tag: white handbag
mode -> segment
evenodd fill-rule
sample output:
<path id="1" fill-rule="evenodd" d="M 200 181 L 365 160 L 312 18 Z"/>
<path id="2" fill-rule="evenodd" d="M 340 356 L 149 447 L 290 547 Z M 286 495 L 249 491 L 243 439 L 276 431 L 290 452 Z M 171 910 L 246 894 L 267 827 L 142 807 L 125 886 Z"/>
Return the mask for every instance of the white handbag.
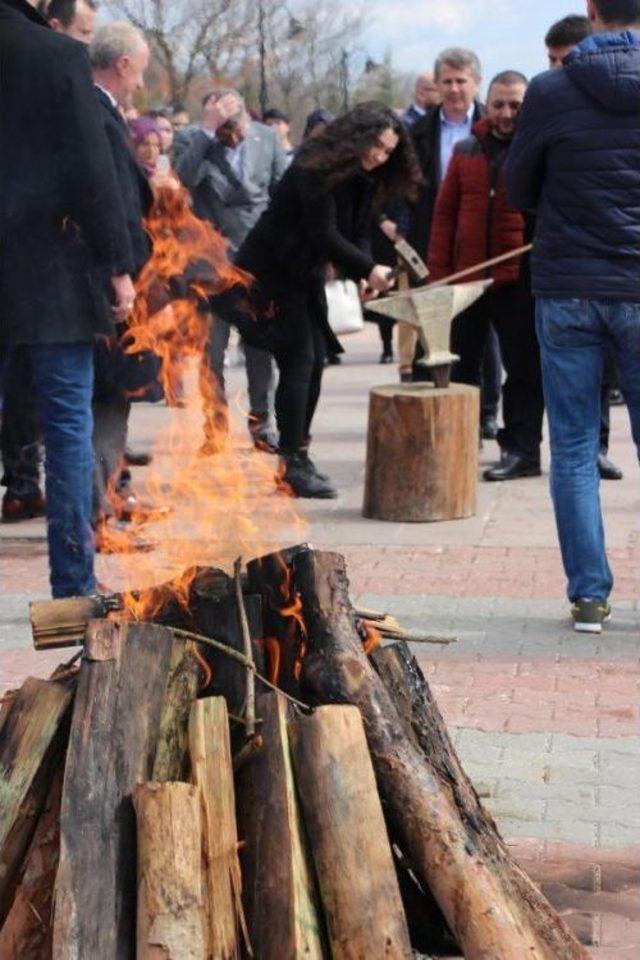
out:
<path id="1" fill-rule="evenodd" d="M 338 336 L 359 332 L 364 329 L 364 320 L 362 307 L 356 283 L 351 280 L 332 280 L 325 283 L 325 288 L 328 310 L 328 322 L 334 334 Z"/>

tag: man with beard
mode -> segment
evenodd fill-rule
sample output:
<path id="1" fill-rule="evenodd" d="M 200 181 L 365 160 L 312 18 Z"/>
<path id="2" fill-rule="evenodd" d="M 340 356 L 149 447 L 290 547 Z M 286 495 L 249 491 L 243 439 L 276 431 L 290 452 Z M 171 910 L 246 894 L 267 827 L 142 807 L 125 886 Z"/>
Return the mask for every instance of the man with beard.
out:
<path id="1" fill-rule="evenodd" d="M 527 78 L 515 71 L 504 71 L 494 78 L 488 92 L 485 117 L 474 124 L 471 137 L 456 145 L 446 178 L 437 199 L 431 231 L 428 262 L 432 280 L 437 280 L 463 269 L 516 249 L 524 244 L 525 224 L 523 216 L 506 202 L 503 169 L 527 86 Z M 503 362 L 507 375 L 503 393 L 504 428 L 497 434 L 503 457 L 498 464 L 485 471 L 484 479 L 496 481 L 539 475 L 543 402 L 538 345 L 536 341 L 532 297 L 521 257 L 495 266 L 492 270 L 469 276 L 468 281 L 492 278 L 493 284 L 480 299 L 455 319 L 452 327 L 451 348 L 460 358 L 453 368 L 453 381 L 480 385 L 482 362 L 487 335 L 492 323 L 498 335 Z"/>

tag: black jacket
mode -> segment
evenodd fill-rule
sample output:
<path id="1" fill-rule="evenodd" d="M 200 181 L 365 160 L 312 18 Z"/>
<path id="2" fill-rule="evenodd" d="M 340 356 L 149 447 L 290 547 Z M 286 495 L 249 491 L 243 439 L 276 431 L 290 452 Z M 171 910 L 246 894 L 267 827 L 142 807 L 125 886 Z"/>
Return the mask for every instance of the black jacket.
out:
<path id="1" fill-rule="evenodd" d="M 151 242 L 142 222 L 149 211 L 154 197 L 147 177 L 135 158 L 127 125 L 119 112 L 102 90 L 96 86 L 95 92 L 114 163 L 118 186 L 117 202 L 121 205 L 127 228 L 127 237 L 120 252 L 119 271 L 130 273 L 134 279 L 150 257 Z M 123 391 L 140 399 L 156 399 L 155 386 L 159 370 L 159 359 L 147 350 L 133 355 L 123 351 L 122 344 L 114 342 L 108 343 L 101 339 L 95 348 L 95 378 L 94 397 L 104 400 Z M 118 324 L 117 334 L 126 338 L 126 323 Z"/>
<path id="2" fill-rule="evenodd" d="M 109 333 L 113 328 L 103 278 L 119 272 L 119 257 L 128 240 L 117 195 L 114 166 L 96 106 L 86 47 L 49 29 L 38 13 L 24 0 L 0 0 L 0 339 L 12 343 L 91 341 L 96 333 Z"/>
<path id="3" fill-rule="evenodd" d="M 596 34 L 584 41 L 565 60 L 565 69 L 540 74 L 529 86 L 507 162 L 506 183 L 510 203 L 524 210 L 537 210 L 537 223 L 532 262 L 533 291 L 539 297 L 640 300 L 640 34 L 628 32 L 621 34 Z"/>
<path id="4" fill-rule="evenodd" d="M 407 239 L 420 255 L 426 259 L 436 198 L 442 179 L 440 167 L 440 106 L 435 106 L 428 109 L 425 115 L 418 120 L 409 129 L 425 181 L 416 203 L 411 204 L 410 224 Z M 472 118 L 472 125 L 485 114 L 481 104 L 476 101 Z"/>
<path id="5" fill-rule="evenodd" d="M 270 205 L 246 239 L 237 256 L 237 264 L 257 277 L 266 291 L 273 292 L 283 289 L 304 289 L 312 277 L 317 277 L 326 263 L 331 261 L 346 278 L 357 280 L 368 277 L 375 264 L 369 251 L 372 217 L 373 180 L 363 173 L 356 173 L 332 190 L 324 188 L 317 173 L 304 169 L 294 161 L 276 188 Z"/>
<path id="6" fill-rule="evenodd" d="M 120 272 L 129 273 L 135 278 L 148 259 L 151 251 L 150 239 L 143 225 L 143 220 L 149 212 L 153 199 L 152 191 L 147 177 L 135 158 L 127 125 L 118 110 L 100 88 L 95 87 L 100 113 L 109 142 L 115 167 L 120 199 L 127 227 L 128 241 L 121 251 Z"/>

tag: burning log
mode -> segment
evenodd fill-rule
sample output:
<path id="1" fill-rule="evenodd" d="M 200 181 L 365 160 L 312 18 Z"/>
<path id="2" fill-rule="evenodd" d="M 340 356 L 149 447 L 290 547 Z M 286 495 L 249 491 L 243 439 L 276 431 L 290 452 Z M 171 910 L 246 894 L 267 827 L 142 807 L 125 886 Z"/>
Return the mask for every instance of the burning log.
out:
<path id="1" fill-rule="evenodd" d="M 239 833 L 243 840 L 241 862 L 243 878 L 243 899 L 251 943 L 259 960 L 320 960 L 324 957 L 322 924 L 314 878 L 294 784 L 287 732 L 287 707 L 285 699 L 279 694 L 262 692 L 257 695 L 257 716 L 263 720 L 260 728 L 264 748 L 238 771 L 236 783 Z"/>
<path id="2" fill-rule="evenodd" d="M 237 960 L 240 955 L 240 929 L 244 924 L 241 896 L 242 882 L 239 864 L 232 763 L 227 708 L 223 697 L 201 699 L 192 705 L 189 723 L 189 740 L 193 783 L 199 787 L 202 807 L 202 830 L 205 888 L 207 899 L 207 926 L 208 956 L 224 960 Z"/>
<path id="3" fill-rule="evenodd" d="M 3 706 L 0 728 L 0 924 L 4 921 L 11 904 L 21 866 L 32 838 L 48 793 L 53 772 L 62 755 L 66 733 L 65 721 L 74 686 L 68 682 L 55 682 L 28 678 L 12 700 Z"/>
<path id="4" fill-rule="evenodd" d="M 292 746 L 295 773 L 327 921 L 331 953 L 334 960 L 367 960 L 374 957 L 407 960 L 413 956 L 383 816 L 360 714 L 354 707 L 321 707 L 311 716 L 299 716 L 291 724 Z"/>
<path id="5" fill-rule="evenodd" d="M 149 782 L 136 787 L 133 799 L 137 822 L 138 876 L 136 960 L 207 960 L 205 932 L 206 921 L 201 878 L 200 801 L 198 788 L 185 783 L 163 783 Z"/>
<path id="6" fill-rule="evenodd" d="M 152 774 L 153 781 L 170 781 L 187 780 L 189 775 L 188 752 L 188 727 L 189 717 L 193 702 L 196 698 L 200 676 L 200 669 L 194 653 L 194 643 L 174 640 L 172 646 L 166 692 L 164 697 Z"/>
<path id="7" fill-rule="evenodd" d="M 0 932 L 0 956 L 5 960 L 50 960 L 52 947 L 52 923 L 54 884 L 59 860 L 59 821 L 63 776 L 63 768 L 61 763 L 55 771 L 46 802 L 24 861 L 24 870 L 10 910 Z"/>
<path id="8" fill-rule="evenodd" d="M 458 791 L 442 779 L 408 735 L 387 689 L 366 658 L 353 623 L 344 559 L 337 554 L 308 552 L 294 558 L 294 581 L 303 605 L 308 634 L 308 652 L 303 662 L 302 688 L 319 703 L 352 703 L 361 709 L 381 797 L 393 831 L 420 881 L 432 891 L 467 960 L 479 960 L 488 956 L 500 960 L 585 960 L 586 954 L 545 899 L 511 859 L 489 818 L 468 821 L 466 808 L 458 806 Z"/>
<path id="9" fill-rule="evenodd" d="M 114 957 L 124 960 L 135 955 L 135 817 L 131 796 L 136 784 L 150 780 L 154 765 L 164 698 L 172 663 L 174 638 L 168 629 L 154 625 L 128 622 L 95 621 L 88 630 L 74 705 L 62 803 L 60 864 L 57 878 L 54 932 L 54 957 L 58 960 L 110 960 Z"/>

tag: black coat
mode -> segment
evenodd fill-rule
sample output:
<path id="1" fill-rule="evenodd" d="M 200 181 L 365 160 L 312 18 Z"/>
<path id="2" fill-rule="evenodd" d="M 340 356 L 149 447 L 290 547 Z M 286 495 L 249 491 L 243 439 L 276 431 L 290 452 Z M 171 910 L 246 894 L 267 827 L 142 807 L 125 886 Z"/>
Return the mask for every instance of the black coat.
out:
<path id="1" fill-rule="evenodd" d="M 411 204 L 410 224 L 407 239 L 420 255 L 426 260 L 430 236 L 431 224 L 435 207 L 436 198 L 442 178 L 440 167 L 440 106 L 435 106 L 428 109 L 425 115 L 415 122 L 409 129 L 416 151 L 425 182 L 415 203 Z M 484 113 L 482 105 L 476 101 L 471 124 L 476 122 Z"/>
<path id="2" fill-rule="evenodd" d="M 264 289 L 272 293 L 282 289 L 304 289 L 313 277 L 319 278 L 325 264 L 330 262 L 346 277 L 356 281 L 368 277 L 374 265 L 370 250 L 373 190 L 373 179 L 362 173 L 356 173 L 333 189 L 324 188 L 317 173 L 304 169 L 294 161 L 276 188 L 270 205 L 246 239 L 237 256 L 237 264 L 258 278 Z"/>
<path id="3" fill-rule="evenodd" d="M 109 333 L 113 327 L 103 277 L 119 274 L 120 256 L 128 237 L 117 195 L 115 173 L 105 133 L 98 114 L 86 47 L 50 29 L 26 0 L 0 0 L 0 340 L 16 343 L 91 341 L 96 333 Z"/>
<path id="4" fill-rule="evenodd" d="M 143 224 L 153 202 L 153 194 L 147 177 L 135 158 L 127 125 L 119 112 L 102 90 L 96 87 L 95 92 L 114 163 L 118 185 L 119 199 L 127 227 L 127 239 L 121 251 L 120 269 L 135 278 L 150 257 L 151 243 Z M 156 355 L 146 351 L 133 355 L 125 353 L 120 343 L 99 341 L 96 347 L 95 362 L 95 398 L 106 399 L 122 391 L 142 399 L 158 399 L 155 389 L 160 364 Z M 126 334 L 126 324 L 118 324 L 118 335 Z M 150 385 L 151 393 L 139 394 Z"/>
<path id="5" fill-rule="evenodd" d="M 640 33 L 629 32 L 591 36 L 570 53 L 562 70 L 544 72 L 532 81 L 527 92 L 507 161 L 506 182 L 510 203 L 524 210 L 537 210 L 537 225 L 531 264 L 534 294 L 548 298 L 640 300 Z"/>
<path id="6" fill-rule="evenodd" d="M 128 129 L 125 120 L 101 88 L 95 87 L 95 91 L 99 105 L 99 110 L 109 142 L 116 172 L 120 198 L 127 227 L 128 242 L 121 252 L 121 262 L 122 272 L 128 272 L 135 278 L 149 258 L 151 250 L 150 239 L 143 225 L 143 220 L 149 212 L 153 201 L 153 194 L 146 175 L 135 158 Z"/>

